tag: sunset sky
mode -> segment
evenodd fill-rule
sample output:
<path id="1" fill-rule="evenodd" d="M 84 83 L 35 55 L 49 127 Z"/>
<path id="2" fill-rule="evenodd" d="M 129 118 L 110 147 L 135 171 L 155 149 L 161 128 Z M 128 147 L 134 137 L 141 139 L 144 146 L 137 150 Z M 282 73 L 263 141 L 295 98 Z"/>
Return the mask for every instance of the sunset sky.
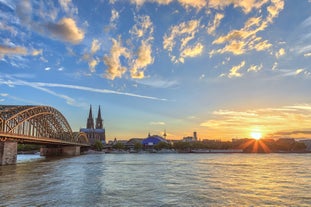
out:
<path id="1" fill-rule="evenodd" d="M 78 1 L 70 0 L 48 1 L 20 1 L 0 0 L 0 105 L 48 105 L 54 107 L 64 114 L 75 132 L 85 126 L 90 103 L 93 107 L 93 117 L 97 116 L 98 105 L 101 105 L 107 139 L 126 139 L 134 137 L 146 137 L 148 133 L 162 135 L 165 128 L 169 139 L 179 139 L 197 130 L 199 139 L 215 139 L 230 140 L 234 138 L 250 137 L 250 133 L 261 133 L 265 137 L 282 137 L 311 138 L 311 0 L 124 0 Z"/>

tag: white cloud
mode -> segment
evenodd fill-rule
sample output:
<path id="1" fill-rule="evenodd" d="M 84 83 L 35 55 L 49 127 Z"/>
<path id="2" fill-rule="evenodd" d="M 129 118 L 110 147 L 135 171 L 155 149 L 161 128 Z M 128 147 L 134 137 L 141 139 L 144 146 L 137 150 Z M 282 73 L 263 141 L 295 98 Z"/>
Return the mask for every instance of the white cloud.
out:
<path id="1" fill-rule="evenodd" d="M 135 81 L 140 84 L 157 88 L 170 88 L 179 84 L 176 80 L 168 80 L 158 77 L 147 77 L 149 78 L 139 79 Z"/>
<path id="2" fill-rule="evenodd" d="M 78 90 L 91 92 L 105 94 L 111 94 L 127 96 L 139 98 L 146 99 L 161 101 L 167 101 L 167 99 L 150 96 L 141 95 L 133 93 L 129 93 L 125 92 L 115 91 L 107 89 L 101 89 L 82 86 L 76 85 L 61 84 L 55 83 L 33 82 L 29 82 L 17 79 L 13 77 L 5 76 L 1 76 L 1 74 L 0 73 L 0 78 L 3 78 L 4 80 L 0 82 L 0 85 L 6 85 L 14 87 L 15 86 L 28 86 L 48 93 L 55 96 L 65 99 L 67 103 L 72 104 L 72 103 L 77 104 L 78 104 L 75 100 L 67 96 L 62 94 L 58 94 L 46 88 L 64 88 Z"/>
<path id="3" fill-rule="evenodd" d="M 71 0 L 59 0 L 59 5 L 60 3 L 61 7 L 69 16 L 74 16 L 72 15 L 78 14 L 78 10 L 74 5 Z"/>
<path id="4" fill-rule="evenodd" d="M 154 121 L 149 123 L 151 124 L 149 125 L 165 125 L 165 122 L 159 121 Z"/>

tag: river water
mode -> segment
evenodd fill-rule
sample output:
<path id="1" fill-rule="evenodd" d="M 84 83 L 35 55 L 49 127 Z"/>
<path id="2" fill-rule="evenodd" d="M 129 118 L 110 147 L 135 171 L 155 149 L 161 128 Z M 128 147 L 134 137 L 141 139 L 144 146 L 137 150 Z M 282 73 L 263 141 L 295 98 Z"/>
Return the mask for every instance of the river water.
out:
<path id="1" fill-rule="evenodd" d="M 89 154 L 75 157 L 51 159 L 41 159 L 37 156 L 25 158 L 19 156 L 18 164 L 14 166 L 0 166 L 0 206 L 119 206 L 311 206 L 311 154 Z"/>

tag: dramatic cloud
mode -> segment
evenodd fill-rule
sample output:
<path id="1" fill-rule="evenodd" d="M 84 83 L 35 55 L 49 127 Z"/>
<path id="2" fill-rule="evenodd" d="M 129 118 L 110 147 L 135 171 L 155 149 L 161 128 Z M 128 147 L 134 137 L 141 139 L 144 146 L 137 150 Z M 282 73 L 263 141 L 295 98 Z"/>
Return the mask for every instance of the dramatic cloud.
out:
<path id="1" fill-rule="evenodd" d="M 273 45 L 267 41 L 269 40 L 264 40 L 256 35 L 261 31 L 264 31 L 273 21 L 273 19 L 277 17 L 279 13 L 284 7 L 284 2 L 281 0 L 272 0 L 270 4 L 266 9 L 267 13 L 266 17 L 252 17 L 248 19 L 245 23 L 243 28 L 239 29 L 235 29 L 231 31 L 227 34 L 219 37 L 215 40 L 213 42 L 214 45 L 224 45 L 224 47 L 220 49 L 211 51 L 210 55 L 227 53 L 231 53 L 235 55 L 239 55 L 243 54 L 248 51 L 252 50 L 261 51 L 269 49 Z M 218 8 L 222 8 L 231 4 L 232 3 L 237 7 L 242 7 L 245 13 L 249 13 L 252 9 L 256 8 L 256 9 L 260 8 L 268 2 L 268 0 L 258 2 L 248 1 L 236 1 L 235 2 L 229 1 L 212 1 L 208 4 L 212 7 Z"/>
<path id="2" fill-rule="evenodd" d="M 120 36 L 118 40 L 112 39 L 113 44 L 110 51 L 110 55 L 109 56 L 105 55 L 103 59 L 107 67 L 108 67 L 105 74 L 105 77 L 109 79 L 114 80 L 116 77 L 121 78 L 122 76 L 126 71 L 127 70 L 126 67 L 122 66 L 120 61 L 120 57 L 122 56 L 129 59 L 130 55 L 128 51 L 125 47 L 123 47 L 121 42 L 121 38 Z"/>
<path id="3" fill-rule="evenodd" d="M 46 26 L 47 29 L 50 33 L 51 31 L 51 36 L 55 38 L 63 41 L 67 41 L 73 44 L 77 44 L 81 42 L 84 38 L 84 31 L 76 26 L 76 23 L 74 19 L 70 18 L 63 18 L 57 23 L 48 23 Z"/>
<path id="4" fill-rule="evenodd" d="M 302 104 L 300 105 L 284 106 L 277 108 L 265 108 L 250 110 L 242 111 L 226 110 L 222 110 L 214 111 L 211 119 L 207 121 L 200 124 L 200 126 L 204 127 L 208 127 L 210 131 L 219 130 L 226 130 L 234 132 L 240 133 L 240 135 L 247 136 L 255 128 L 260 129 L 260 131 L 266 135 L 272 134 L 281 131 L 298 131 L 310 128 L 311 124 L 311 105 L 307 104 Z"/>
<path id="5" fill-rule="evenodd" d="M 195 36 L 198 32 L 199 31 L 200 21 L 198 20 L 189 20 L 191 21 L 179 23 L 181 24 L 174 26 L 173 25 L 170 29 L 170 33 L 165 35 L 163 38 L 163 48 L 168 51 L 171 58 L 171 61 L 175 63 L 182 62 L 184 61 L 183 57 L 194 57 L 201 54 L 203 48 L 201 44 L 196 42 L 195 46 L 191 45 L 189 45 L 190 43 L 189 42 L 194 40 Z M 176 49 L 179 45 L 179 50 L 178 50 L 180 54 L 183 54 L 183 56 L 180 60 L 180 57 L 173 55 L 173 52 L 178 49 Z M 190 48 L 192 48 L 192 50 L 196 49 L 196 52 L 192 52 Z M 186 56 L 191 52 L 193 56 Z"/>
<path id="6" fill-rule="evenodd" d="M 244 74 L 242 74 L 238 71 L 243 67 L 245 66 L 245 61 L 242 61 L 239 65 L 235 66 L 232 67 L 229 74 L 228 75 L 229 78 L 236 77 L 240 77 Z"/>

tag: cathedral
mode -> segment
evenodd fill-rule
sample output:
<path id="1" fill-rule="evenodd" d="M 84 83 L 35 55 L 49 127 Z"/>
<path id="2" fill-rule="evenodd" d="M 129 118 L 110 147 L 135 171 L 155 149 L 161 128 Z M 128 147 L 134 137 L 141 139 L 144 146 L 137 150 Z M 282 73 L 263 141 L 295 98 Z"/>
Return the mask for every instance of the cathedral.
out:
<path id="1" fill-rule="evenodd" d="M 92 111 L 92 106 L 90 106 L 89 116 L 88 117 L 87 121 L 86 128 L 81 128 L 80 131 L 86 133 L 91 145 L 94 145 L 95 141 L 97 140 L 105 144 L 105 138 L 106 140 L 105 134 L 105 130 L 103 126 L 103 120 L 101 116 L 101 110 L 99 105 L 98 114 L 96 120 L 95 127 L 94 125 L 94 121 Z"/>

